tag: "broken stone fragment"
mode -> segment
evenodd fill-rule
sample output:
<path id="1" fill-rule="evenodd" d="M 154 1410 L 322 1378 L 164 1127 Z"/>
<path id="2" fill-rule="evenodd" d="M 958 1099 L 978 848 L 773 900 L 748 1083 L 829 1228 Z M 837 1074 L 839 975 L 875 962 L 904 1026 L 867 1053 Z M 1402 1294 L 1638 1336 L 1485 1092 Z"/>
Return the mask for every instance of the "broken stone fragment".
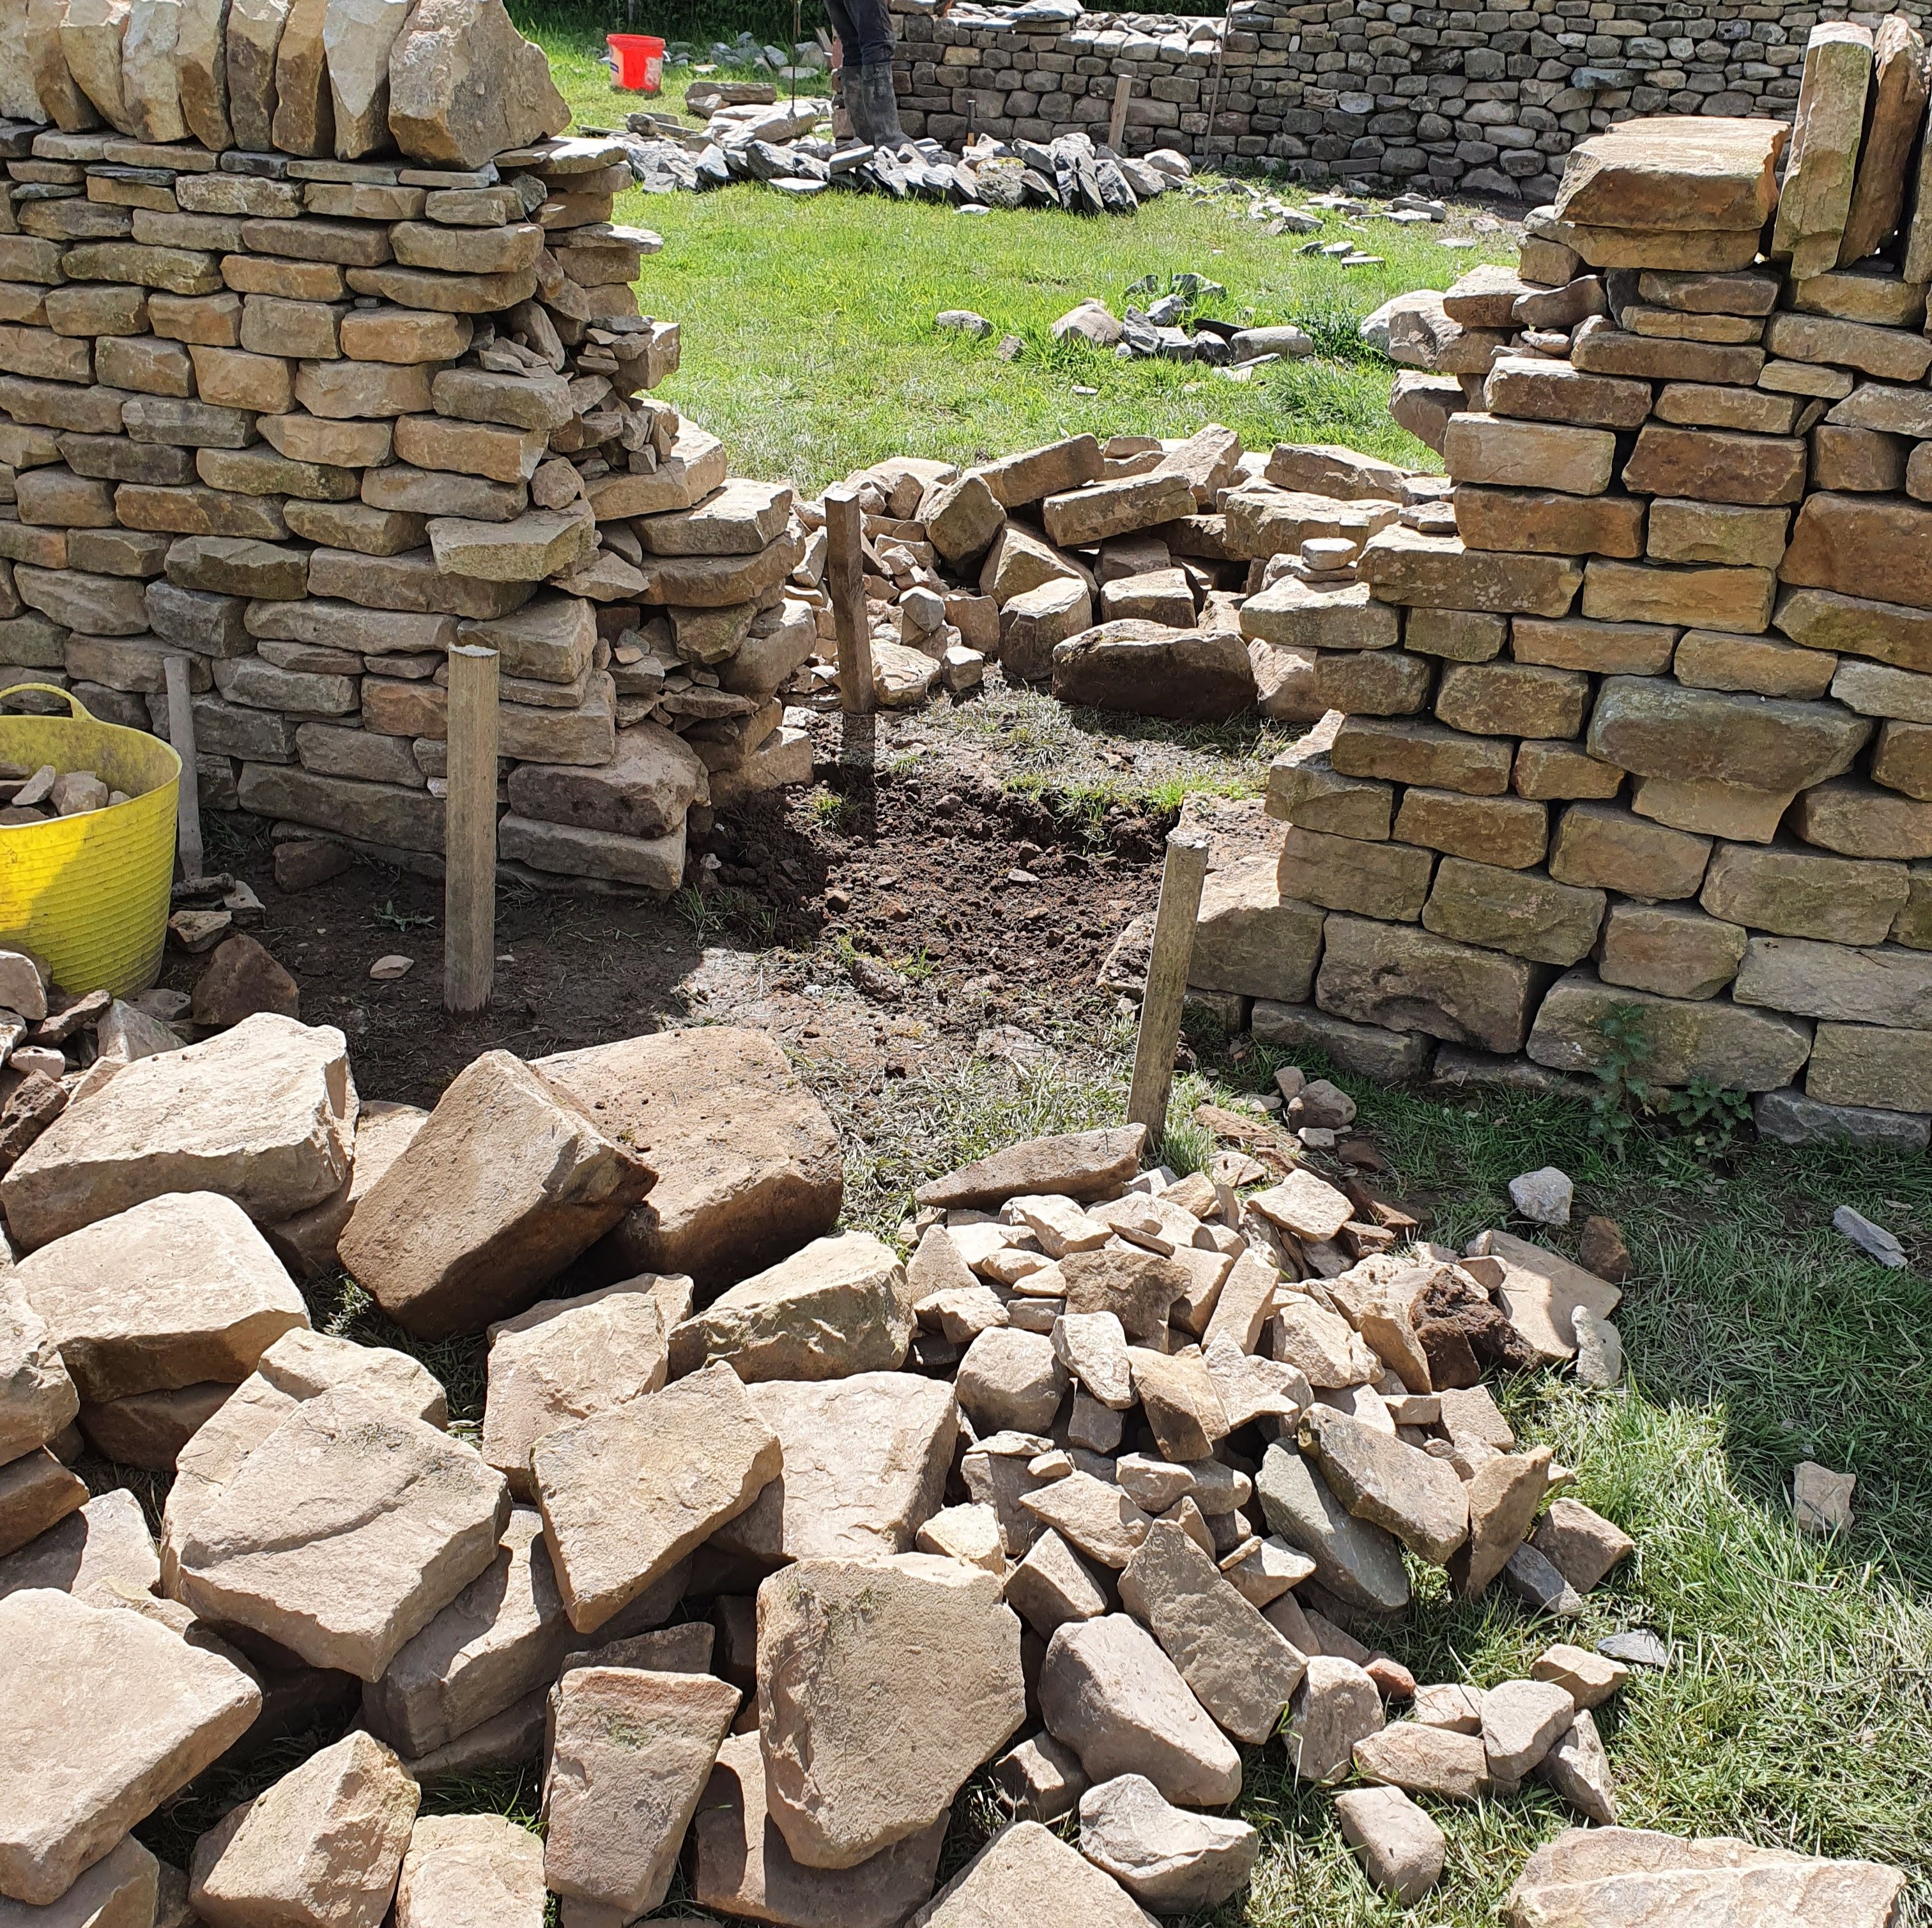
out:
<path id="1" fill-rule="evenodd" d="M 1197 1350 L 1170 1354 L 1138 1347 L 1130 1350 L 1134 1387 L 1160 1450 L 1175 1461 L 1206 1461 L 1229 1431 L 1229 1423 L 1210 1371 Z"/>
<path id="2" fill-rule="evenodd" d="M 1366 1778 L 1441 1799 L 1475 1801 L 1488 1789 L 1492 1772 L 1481 1738 L 1452 1729 L 1411 1720 L 1391 1724 L 1357 1742 L 1352 1756 L 1357 1771 Z"/>
<path id="3" fill-rule="evenodd" d="M 21 1456 L 52 1438 L 73 1420 L 79 1410 L 79 1395 L 46 1323 L 10 1281 L 0 1286 L 0 1465 Z"/>
<path id="4" fill-rule="evenodd" d="M 741 1698 L 738 1690 L 713 1676 L 588 1666 L 566 1672 L 554 1693 L 544 1804 L 548 1825 L 544 1853 L 544 1883 L 553 1893 L 610 1912 L 611 1919 L 625 1922 L 655 1911 L 666 1896 L 682 1842 Z"/>
<path id="5" fill-rule="evenodd" d="M 1578 1501 L 1561 1498 L 1553 1503 L 1532 1537 L 1530 1543 L 1579 1594 L 1590 1592 L 1616 1564 L 1636 1551 L 1635 1542 L 1619 1528 Z"/>
<path id="6" fill-rule="evenodd" d="M 0 1601 L 0 1897 L 40 1908 L 56 1901 L 128 1832 L 226 1751 L 251 1726 L 263 1702 L 256 1682 L 218 1653 L 189 1645 L 168 1627 L 137 1612 L 92 1607 L 53 1591 L 28 1591 Z"/>
<path id="7" fill-rule="evenodd" d="M 1400 1547 L 1394 1538 L 1376 1525 L 1352 1517 L 1310 1462 L 1279 1443 L 1270 1447 L 1256 1480 L 1256 1490 L 1270 1528 L 1315 1561 L 1316 1580 L 1348 1604 L 1374 1612 L 1396 1613 L 1408 1603 L 1409 1588 Z"/>
<path id="8" fill-rule="evenodd" d="M 1081 1201 L 1106 1198 L 1116 1193 L 1136 1173 L 1145 1136 L 1144 1127 L 1133 1126 L 1024 1141 L 918 1187 L 915 1201 L 921 1207 L 996 1209 L 1010 1198 L 1027 1194 L 1058 1194 Z"/>
<path id="9" fill-rule="evenodd" d="M 693 1897 L 699 1905 L 732 1916 L 794 1928 L 899 1928 L 909 1911 L 930 1895 L 948 1823 L 945 1816 L 849 1869 L 808 1868 L 794 1859 L 768 1808 L 760 1737 L 753 1732 L 732 1735 L 723 1743 L 692 1825 L 694 1855 Z"/>
<path id="10" fill-rule="evenodd" d="M 532 1477 L 561 1591 L 572 1624 L 580 1633 L 595 1631 L 752 1502 L 782 1469 L 781 1442 L 729 1364 L 719 1360 L 659 1391 L 540 1438 L 532 1452 Z"/>
<path id="11" fill-rule="evenodd" d="M 892 1249 L 866 1234 L 849 1232 L 815 1240 L 803 1250 L 734 1287 L 674 1330 L 670 1339 L 670 1370 L 680 1378 L 708 1360 L 728 1360 L 742 1380 L 825 1380 L 860 1372 L 893 1371 L 903 1363 L 914 1328 L 913 1297 L 904 1268 Z"/>
<path id="12" fill-rule="evenodd" d="M 1139 1774 L 1125 1774 L 1090 1789 L 1080 1799 L 1080 1852 L 1145 1905 L 1163 1914 L 1189 1913 L 1216 1908 L 1246 1885 L 1259 1852 L 1260 1838 L 1254 1828 L 1240 1821 L 1192 1813 L 1168 1804 L 1151 1782 Z"/>
<path id="13" fill-rule="evenodd" d="M 1068 1391 L 1069 1378 L 1047 1335 L 1004 1327 L 986 1330 L 974 1340 L 958 1367 L 954 1385 L 960 1405 L 982 1434 L 1009 1430 L 1042 1434 L 1052 1426 Z"/>
<path id="14" fill-rule="evenodd" d="M 610 1138 L 536 1069 L 502 1051 L 490 1051 L 471 1063 L 451 1084 L 410 1145 L 358 1205 L 339 1246 L 343 1264 L 398 1324 L 420 1338 L 472 1331 L 527 1307 L 542 1284 L 616 1225 L 652 1188 L 656 1172 L 640 1157 Z"/>
<path id="15" fill-rule="evenodd" d="M 388 1911 L 421 1798 L 419 1789 L 388 1749 L 364 1732 L 356 1732 L 313 1755 L 254 1799 L 233 1810 L 197 1841 L 189 1873 L 189 1898 L 196 1912 L 212 1928 L 250 1928 L 265 1921 L 339 1924 L 340 1928 L 380 1928 Z"/>
<path id="16" fill-rule="evenodd" d="M 1149 1928 L 1150 1918 L 1108 1875 L 1039 1822 L 1022 1819 L 999 1832 L 908 1925 L 908 1928 L 1029 1928 L 1046 1921 L 1078 1924 L 1079 1928 Z"/>
<path id="17" fill-rule="evenodd" d="M 1447 1463 L 1319 1403 L 1303 1415 L 1296 1435 L 1304 1452 L 1315 1458 L 1328 1488 L 1356 1518 L 1388 1531 L 1420 1558 L 1443 1566 L 1468 1537 L 1469 1504 L 1462 1483 Z"/>
<path id="18" fill-rule="evenodd" d="M 1591 1713 L 1580 1708 L 1566 1732 L 1553 1741 L 1534 1771 L 1585 1818 L 1604 1825 L 1614 1825 L 1618 1820 L 1613 1780 L 1604 1747 Z"/>
<path id="19" fill-rule="evenodd" d="M 748 1388 L 752 1403 L 780 1438 L 782 1468 L 745 1512 L 720 1528 L 711 1543 L 718 1552 L 770 1563 L 812 1558 L 856 1558 L 912 1551 L 915 1537 L 940 1505 L 958 1435 L 960 1416 L 950 1388 L 943 1382 L 907 1372 L 872 1372 L 824 1381 L 760 1381 Z"/>
<path id="20" fill-rule="evenodd" d="M 32 1252 L 12 1273 L 13 1286 L 43 1318 L 85 1400 L 98 1402 L 212 1381 L 238 1384 L 249 1375 L 264 1351 L 288 1330 L 308 1325 L 304 1302 L 260 1233 L 232 1200 L 212 1192 L 164 1195 L 69 1234 Z"/>
<path id="21" fill-rule="evenodd" d="M 392 46 L 388 66 L 389 133 L 405 156 L 427 166 L 463 169 L 481 167 L 499 154 L 562 130 L 569 122 L 569 110 L 552 81 L 544 51 L 517 32 L 501 0 L 428 0 L 412 10 Z"/>
<path id="22" fill-rule="evenodd" d="M 532 1497 L 529 1454 L 536 1439 L 563 1426 L 659 1390 L 665 1382 L 668 1351 L 664 1324 L 647 1279 L 566 1300 L 547 1301 L 490 1328 L 488 1390 L 482 1438 L 483 1457 L 505 1475 L 514 1497 Z"/>
<path id="23" fill-rule="evenodd" d="M 1072 1810 L 1088 1786 L 1088 1777 L 1076 1755 L 1042 1731 L 1017 1745 L 996 1762 L 992 1771 L 994 1786 L 1008 1807 L 1018 1818 L 1048 1822 Z"/>
<path id="24" fill-rule="evenodd" d="M 1808 1460 L 1798 1464 L 1793 1475 L 1793 1513 L 1800 1531 L 1822 1536 L 1850 1529 L 1852 1523 L 1851 1497 L 1856 1485 L 1856 1476 L 1834 1471 Z"/>
<path id="25" fill-rule="evenodd" d="M 1304 1675 L 1305 1659 L 1217 1570 L 1214 1562 L 1175 1524 L 1157 1519 L 1122 1572 L 1120 1583 L 1121 1603 L 1151 1630 L 1196 1696 L 1220 1726 L 1238 1741 L 1260 1745 L 1273 1734 Z"/>
<path id="26" fill-rule="evenodd" d="M 1549 1484 L 1552 1453 L 1546 1446 L 1521 1456 L 1498 1455 L 1480 1465 L 1465 1488 L 1471 1522 L 1470 1538 L 1453 1558 L 1449 1567 L 1452 1579 L 1467 1597 L 1478 1596 L 1495 1579 L 1528 1534 Z"/>
<path id="27" fill-rule="evenodd" d="M 915 1553 L 864 1561 L 813 1560 L 795 1563 L 764 1582 L 758 1594 L 758 1705 L 770 1811 L 794 1856 L 808 1867 L 850 1869 L 938 1821 L 965 1780 L 1016 1732 L 1026 1716 L 1019 1620 L 1002 1601 L 1000 1582 L 988 1573 L 943 1558 Z M 943 1655 L 946 1691 L 934 1695 L 932 1668 Z"/>
<path id="28" fill-rule="evenodd" d="M 1354 1661 L 1317 1654 L 1309 1657 L 1304 1679 L 1294 1698 L 1286 1736 L 1289 1765 L 1298 1780 L 1330 1783 L 1345 1777 L 1353 1763 L 1358 1744 L 1381 1732 L 1384 1720 L 1380 1694 L 1371 1676 Z"/>
<path id="29" fill-rule="evenodd" d="M 1192 1276 L 1179 1261 L 1122 1242 L 1111 1242 L 1096 1249 L 1070 1251 L 1059 1262 L 1070 1313 L 1113 1312 L 1130 1339 L 1145 1342 L 1157 1340 L 1166 1329 L 1170 1308 L 1190 1291 Z"/>
<path id="30" fill-rule="evenodd" d="M 1370 1882 L 1407 1907 L 1431 1889 L 1441 1876 L 1446 1852 L 1446 1837 L 1425 1810 L 1398 1787 L 1386 1786 L 1346 1790 L 1334 1797 L 1334 1807 L 1345 1838 L 1354 1851 Z"/>
<path id="31" fill-rule="evenodd" d="M 1078 1470 L 1021 1496 L 1020 1504 L 1033 1516 L 1099 1565 L 1116 1570 L 1124 1568 L 1144 1540 L 1153 1522 L 1119 1487 Z"/>
<path id="32" fill-rule="evenodd" d="M 545 1901 L 543 1845 L 533 1831 L 499 1815 L 464 1814 L 419 1818 L 411 1832 L 396 1891 L 395 1928 L 543 1928 Z"/>
<path id="33" fill-rule="evenodd" d="M 50 1449 L 41 1447 L 0 1466 L 0 1557 L 25 1547 L 82 1507 L 87 1498 L 87 1486 Z"/>
<path id="34" fill-rule="evenodd" d="M 1108 1599 L 1090 1571 L 1057 1531 L 1044 1531 L 1005 1577 L 1005 1597 L 1042 1640 L 1048 1639 L 1067 1621 L 1096 1618 L 1108 1612 Z"/>
<path id="35" fill-rule="evenodd" d="M 510 1503 L 502 1480 L 472 1449 L 347 1387 L 337 1387 L 296 1405 L 246 1456 L 184 1528 L 170 1591 L 204 1617 L 250 1628 L 289 1648 L 314 1666 L 338 1669 L 368 1681 L 378 1679 L 402 1647 L 494 1561 Z"/>
<path id="36" fill-rule="evenodd" d="M 139 1500 L 125 1489 L 117 1488 L 92 1499 L 0 1562 L 0 1598 L 34 1588 L 62 1591 L 89 1606 L 139 1606 L 159 1582 L 159 1561 Z"/>
<path id="37" fill-rule="evenodd" d="M 258 1224 L 275 1223 L 328 1198 L 349 1175 L 358 1105 L 342 1032 L 264 1012 L 205 1042 L 127 1063 L 82 1105 L 69 1108 L 0 1180 L 0 1201 L 14 1237 L 30 1249 L 165 1193 L 218 1192 L 232 1199 Z"/>
<path id="38" fill-rule="evenodd" d="M 1168 1800 L 1189 1806 L 1220 1806 L 1236 1798 L 1241 1784 L 1240 1757 L 1197 1701 L 1179 1672 L 1149 1633 L 1126 1615 L 1110 1614 L 1094 1620 L 1066 1622 L 1053 1635 L 1042 1666 L 1039 1690 L 1041 1709 L 1050 1732 L 1078 1753 L 1089 1777 L 1097 1782 L 1130 1773 L 1144 1774 Z"/>
<path id="39" fill-rule="evenodd" d="M 1482 1738 L 1492 1778 L 1504 1782 L 1519 1782 L 1537 1765 L 1558 1738 L 1568 1732 L 1576 1710 L 1567 1690 L 1552 1681 L 1510 1681 L 1484 1692 Z"/>

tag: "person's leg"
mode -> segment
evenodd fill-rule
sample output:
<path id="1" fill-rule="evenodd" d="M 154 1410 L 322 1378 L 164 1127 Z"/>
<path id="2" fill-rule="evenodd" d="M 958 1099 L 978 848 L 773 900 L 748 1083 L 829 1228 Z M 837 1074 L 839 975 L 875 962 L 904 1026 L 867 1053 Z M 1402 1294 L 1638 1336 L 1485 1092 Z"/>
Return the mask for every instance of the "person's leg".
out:
<path id="1" fill-rule="evenodd" d="M 847 97 L 859 135 L 873 145 L 898 148 L 906 140 L 898 118 L 891 66 L 895 37 L 887 0 L 840 0 L 854 29 L 857 51 L 856 73 L 850 72 L 853 41 L 841 40 L 848 51 Z"/>

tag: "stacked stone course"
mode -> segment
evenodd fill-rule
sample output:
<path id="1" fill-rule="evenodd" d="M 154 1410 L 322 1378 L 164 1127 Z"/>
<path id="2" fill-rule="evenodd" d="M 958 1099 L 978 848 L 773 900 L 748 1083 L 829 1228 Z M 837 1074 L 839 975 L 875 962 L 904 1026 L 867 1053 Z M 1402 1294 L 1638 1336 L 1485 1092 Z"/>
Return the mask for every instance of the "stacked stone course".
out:
<path id="1" fill-rule="evenodd" d="M 1778 207 L 1782 129 L 1750 120 L 1637 122 L 1578 150 L 1555 208 L 1534 220 L 1520 272 L 1486 267 L 1465 277 L 1411 332 L 1444 364 L 1487 372 L 1429 377 L 1460 396 L 1440 430 L 1452 503 L 1404 511 L 1372 465 L 1288 450 L 1227 500 L 1228 517 L 1298 528 L 1294 484 L 1358 497 L 1357 583 L 1319 588 L 1282 574 L 1244 605 L 1245 634 L 1307 652 L 1326 721 L 1276 762 L 1268 808 L 1288 823 L 1279 868 L 1280 931 L 1298 961 L 1295 994 L 1254 1003 L 1253 1030 L 1391 1075 L 1437 1076 L 1534 1081 L 1514 1055 L 1562 1074 L 1602 1066 L 1612 1010 L 1635 1006 L 1650 1051 L 1642 1075 L 1760 1093 L 1760 1123 L 1786 1136 L 1846 1132 L 1925 1144 L 1932 1094 L 1932 514 L 1925 281 L 1905 278 L 1932 217 L 1905 210 L 1903 179 L 1872 179 L 1915 139 L 1924 110 L 1923 47 L 1899 21 L 1844 62 L 1842 28 L 1820 34 Z M 1876 202 L 1883 258 L 1840 238 L 1850 210 Z M 1864 132 L 1865 171 L 1828 135 L 1838 122 Z"/>
<path id="2" fill-rule="evenodd" d="M 550 138 L 568 111 L 496 4 L 438 3 L 397 37 L 376 109 L 356 109 L 367 35 L 325 49 L 336 8 L 315 9 L 317 59 L 307 66 L 286 25 L 266 90 L 245 94 L 243 27 L 231 22 L 216 68 L 236 83 L 211 139 L 141 138 L 141 127 L 181 136 L 193 73 L 179 53 L 162 82 L 142 66 L 124 7 L 118 101 L 102 76 L 114 63 L 84 37 L 42 37 L 28 87 L 0 32 L 0 97 L 78 127 L 0 121 L 0 684 L 54 682 L 111 721 L 167 733 L 166 658 L 186 658 L 204 807 L 251 810 L 294 835 L 320 832 L 432 870 L 442 850 L 448 649 L 486 643 L 500 656 L 502 856 L 529 874 L 671 889 L 682 880 L 686 811 L 809 772 L 804 733 L 780 730 L 776 691 L 814 643 L 812 612 L 783 591 L 804 550 L 787 487 L 728 481 L 722 445 L 649 393 L 678 366 L 677 327 L 640 316 L 633 283 L 656 236 L 611 224 L 614 196 L 632 179 L 621 139 Z M 493 82 L 434 97 L 410 79 L 412 37 L 452 14 Z M 174 112 L 128 108 L 136 77 Z M 64 94 L 47 73 L 73 38 Z"/>
<path id="3" fill-rule="evenodd" d="M 1712 0 L 1535 0 L 1533 4 L 1459 10 L 1394 0 L 1234 0 L 1222 21 L 1156 13 L 1084 13 L 1040 0 L 1010 13 L 962 4 L 942 19 L 914 15 L 900 22 L 898 85 L 907 129 L 958 146 L 971 131 L 1043 141 L 1078 130 L 1103 138 L 1119 79 L 1133 81 L 1123 147 L 1133 155 L 1169 146 L 1199 160 L 1282 162 L 1297 178 L 1514 195 L 1534 202 L 1550 199 L 1572 145 L 1618 119 L 1664 114 L 1792 118 L 1808 34 L 1836 10 Z"/>

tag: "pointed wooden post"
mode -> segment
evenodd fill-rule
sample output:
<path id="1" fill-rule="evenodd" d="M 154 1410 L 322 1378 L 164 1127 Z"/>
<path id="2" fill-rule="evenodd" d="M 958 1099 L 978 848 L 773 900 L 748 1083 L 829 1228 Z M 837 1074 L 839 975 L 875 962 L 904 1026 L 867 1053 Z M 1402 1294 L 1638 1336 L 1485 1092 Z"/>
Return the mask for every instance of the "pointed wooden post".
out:
<path id="1" fill-rule="evenodd" d="M 494 894 L 496 854 L 496 770 L 499 739 L 499 660 L 496 651 L 472 645 L 455 645 L 449 649 L 446 820 L 445 1008 L 454 1015 L 482 1012 L 490 1000 L 494 964 Z"/>
<path id="2" fill-rule="evenodd" d="M 1124 74 L 1118 77 L 1112 102 L 1107 145 L 1116 153 L 1120 152 L 1125 129 L 1128 104 L 1132 92 L 1132 81 L 1131 76 Z"/>
<path id="3" fill-rule="evenodd" d="M 837 485 L 826 490 L 824 500 L 828 544 L 826 579 L 835 618 L 842 710 L 848 715 L 871 714 L 877 706 L 863 571 L 862 511 L 856 491 Z"/>
<path id="4" fill-rule="evenodd" d="M 1208 856 L 1208 839 L 1203 832 L 1177 829 L 1168 835 L 1140 1021 L 1126 1120 L 1146 1126 L 1150 1146 L 1160 1141 L 1164 1129 Z"/>

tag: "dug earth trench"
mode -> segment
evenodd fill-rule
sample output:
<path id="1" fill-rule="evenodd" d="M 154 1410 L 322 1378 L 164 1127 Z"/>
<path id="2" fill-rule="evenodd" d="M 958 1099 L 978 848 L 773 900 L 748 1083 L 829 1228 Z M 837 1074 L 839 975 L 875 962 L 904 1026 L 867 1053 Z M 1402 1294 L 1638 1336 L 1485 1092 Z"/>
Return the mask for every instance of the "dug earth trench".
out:
<path id="1" fill-rule="evenodd" d="M 270 843 L 252 819 L 226 820 L 245 839 L 214 856 L 256 886 L 266 913 L 254 934 L 296 977 L 304 1021 L 340 1026 L 350 1041 L 364 1096 L 428 1105 L 480 1051 L 501 1047 L 525 1058 L 668 1025 L 719 1021 L 765 1029 L 780 1039 L 833 1108 L 887 1080 L 953 1069 L 976 1055 L 1028 1059 L 1036 1039 L 1076 1039 L 1090 1047 L 1120 1014 L 1117 994 L 1097 986 L 1099 968 L 1123 926 L 1154 904 L 1173 780 L 1222 789 L 1266 768 L 1243 743 L 1230 753 L 1184 748 L 1160 733 L 1125 745 L 1102 718 L 1041 750 L 1027 722 L 1036 700 L 996 684 L 975 703 L 865 720 L 848 734 L 836 712 L 814 724 L 814 783 L 757 799 L 694 841 L 705 883 L 668 900 L 537 892 L 514 883 L 499 890 L 494 995 L 481 1018 L 452 1020 L 441 1009 L 442 890 L 436 880 L 368 864 L 294 894 L 274 886 Z M 163 983 L 189 991 L 207 961 L 170 950 Z M 388 982 L 370 978 L 375 961 L 397 955 L 415 960 L 407 975 Z"/>

